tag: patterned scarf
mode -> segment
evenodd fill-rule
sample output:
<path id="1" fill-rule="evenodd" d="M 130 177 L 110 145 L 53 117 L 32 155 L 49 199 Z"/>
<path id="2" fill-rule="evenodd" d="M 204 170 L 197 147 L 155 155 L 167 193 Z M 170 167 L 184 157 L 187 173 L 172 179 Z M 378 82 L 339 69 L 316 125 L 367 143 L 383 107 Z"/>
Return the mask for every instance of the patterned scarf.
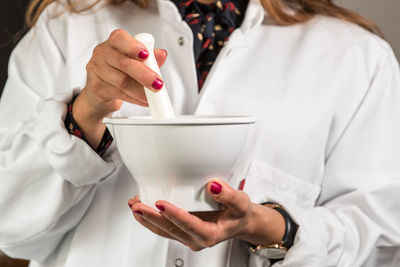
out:
<path id="1" fill-rule="evenodd" d="M 193 0 L 172 0 L 177 7 L 184 21 L 186 21 L 192 30 L 194 37 L 194 53 L 196 65 L 199 91 L 200 91 L 209 72 L 218 54 L 233 31 L 241 25 L 248 2 L 248 0 L 218 0 L 214 3 L 210 4 L 203 4 Z"/>

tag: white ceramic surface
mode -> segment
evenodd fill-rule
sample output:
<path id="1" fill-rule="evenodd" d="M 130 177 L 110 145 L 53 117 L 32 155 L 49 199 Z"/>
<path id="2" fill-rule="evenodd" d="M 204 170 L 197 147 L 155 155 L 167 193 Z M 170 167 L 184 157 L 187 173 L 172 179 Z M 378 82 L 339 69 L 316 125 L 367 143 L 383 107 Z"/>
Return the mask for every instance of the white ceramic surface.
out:
<path id="1" fill-rule="evenodd" d="M 210 179 L 217 178 L 229 181 L 232 169 L 244 151 L 246 142 L 252 125 L 256 122 L 254 118 L 237 116 L 213 117 L 182 116 L 175 119 L 154 120 L 149 117 L 123 118 L 105 118 L 104 121 L 115 139 L 118 149 L 125 164 L 138 183 L 141 201 L 151 206 L 158 200 L 166 200 L 189 211 L 199 211 L 216 210 L 221 207 L 205 193 L 204 187 Z"/>
<path id="2" fill-rule="evenodd" d="M 146 87 L 145 92 L 146 96 L 149 106 L 150 112 L 153 118 L 160 119 L 175 118 L 175 112 L 170 101 L 166 88 L 164 83 L 164 85 L 158 92 L 154 92 Z M 157 62 L 154 53 L 154 45 L 155 41 L 153 36 L 148 33 L 139 33 L 134 36 L 135 39 L 139 41 L 144 45 L 145 45 L 149 53 L 148 58 L 144 62 L 148 67 L 154 71 L 161 77 L 161 73 Z"/>

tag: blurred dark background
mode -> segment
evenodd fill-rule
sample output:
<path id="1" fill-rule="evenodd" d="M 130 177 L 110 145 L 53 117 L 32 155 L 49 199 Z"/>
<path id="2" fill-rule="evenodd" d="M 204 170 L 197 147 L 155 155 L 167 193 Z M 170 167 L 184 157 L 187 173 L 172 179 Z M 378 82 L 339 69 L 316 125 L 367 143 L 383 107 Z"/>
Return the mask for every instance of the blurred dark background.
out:
<path id="1" fill-rule="evenodd" d="M 0 96 L 6 81 L 7 75 L 7 68 L 9 56 L 16 43 L 18 39 L 17 33 L 23 34 L 24 22 L 24 14 L 27 6 L 30 0 L 0 0 Z M 28 261 L 16 260 L 10 259 L 0 252 L 0 267 L 24 267 L 28 266 Z"/>
<path id="2" fill-rule="evenodd" d="M 24 24 L 24 14 L 27 6 L 30 0 L 1 0 L 0 3 L 0 95 L 1 95 L 7 76 L 7 69 L 9 56 L 16 43 L 18 39 L 17 33 L 23 34 Z M 0 265 L 2 267 L 4 265 Z"/>

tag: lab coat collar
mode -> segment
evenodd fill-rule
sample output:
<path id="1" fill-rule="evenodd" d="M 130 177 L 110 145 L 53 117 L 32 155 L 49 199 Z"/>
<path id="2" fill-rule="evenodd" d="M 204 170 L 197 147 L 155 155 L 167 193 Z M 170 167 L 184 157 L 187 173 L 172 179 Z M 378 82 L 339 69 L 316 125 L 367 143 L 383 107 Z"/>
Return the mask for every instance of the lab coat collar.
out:
<path id="1" fill-rule="evenodd" d="M 249 3 L 245 13 L 244 19 L 239 29 L 244 33 L 245 33 L 253 29 L 261 24 L 263 20 L 266 15 L 266 12 L 261 4 L 260 0 L 249 0 Z"/>
<path id="2" fill-rule="evenodd" d="M 240 32 L 245 33 L 249 31 L 257 26 L 261 24 L 266 14 L 261 4 L 260 0 L 249 0 L 249 3 L 245 13 L 244 19 L 239 29 Z M 176 23 L 180 23 L 183 21 L 181 15 L 178 10 L 174 3 L 171 2 L 171 0 L 156 0 L 155 4 L 158 8 L 161 17 L 166 20 Z"/>
<path id="3" fill-rule="evenodd" d="M 240 27 L 232 32 L 226 45 L 220 52 L 220 54 L 214 64 L 218 65 L 221 58 L 228 54 L 232 49 L 246 46 L 246 41 L 245 34 L 260 25 L 266 16 L 264 9 L 261 4 L 260 0 L 249 0 L 249 2 L 244 17 L 243 21 Z M 170 0 L 156 0 L 154 4 L 157 9 L 162 19 L 174 24 L 178 25 L 182 28 L 181 34 L 185 35 L 191 47 L 193 43 L 193 35 L 189 26 L 182 18 L 175 4 Z M 201 104 L 208 93 L 212 89 L 209 83 L 210 77 L 214 75 L 212 70 L 201 92 L 197 97 L 197 104 L 193 114 L 196 114 L 201 108 Z"/>

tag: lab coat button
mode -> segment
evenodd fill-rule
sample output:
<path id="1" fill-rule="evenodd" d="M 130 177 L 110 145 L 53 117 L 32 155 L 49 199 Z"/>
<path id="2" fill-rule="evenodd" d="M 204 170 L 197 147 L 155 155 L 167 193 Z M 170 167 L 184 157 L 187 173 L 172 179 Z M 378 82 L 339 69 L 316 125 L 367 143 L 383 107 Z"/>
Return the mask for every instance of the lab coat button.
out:
<path id="1" fill-rule="evenodd" d="M 178 267 L 183 267 L 184 265 L 184 261 L 182 259 L 178 258 L 175 260 L 175 266 Z"/>
<path id="2" fill-rule="evenodd" d="M 178 43 L 181 47 L 182 46 L 185 44 L 185 40 L 184 37 L 180 36 L 178 39 Z"/>

